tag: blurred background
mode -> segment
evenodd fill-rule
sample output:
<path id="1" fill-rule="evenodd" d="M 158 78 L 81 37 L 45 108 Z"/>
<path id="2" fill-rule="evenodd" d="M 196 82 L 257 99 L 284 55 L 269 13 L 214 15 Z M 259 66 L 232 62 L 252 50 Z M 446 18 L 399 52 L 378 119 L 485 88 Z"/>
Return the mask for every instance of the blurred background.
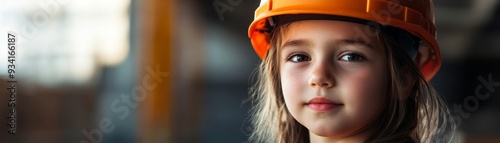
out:
<path id="1" fill-rule="evenodd" d="M 258 0 L 110 0 L 103 1 L 92 0 L 0 0 L 0 96 L 0 143 L 30 143 L 34 142 L 51 143 L 88 142 L 125 143 L 193 142 L 224 143 L 246 142 L 249 134 L 248 119 L 251 103 L 247 101 L 249 87 L 253 85 L 251 75 L 260 60 L 254 52 L 247 36 L 247 29 L 253 18 L 254 9 L 260 4 Z M 496 0 L 435 0 L 435 8 L 438 36 L 443 58 L 441 70 L 431 82 L 446 99 L 456 120 L 460 121 L 457 135 L 460 142 L 500 142 L 500 36 L 500 2 Z M 15 62 L 15 78 L 11 79 L 8 72 L 7 32 L 14 32 L 18 39 Z M 9 134 L 9 92 L 10 80 L 16 80 L 16 135 Z"/>

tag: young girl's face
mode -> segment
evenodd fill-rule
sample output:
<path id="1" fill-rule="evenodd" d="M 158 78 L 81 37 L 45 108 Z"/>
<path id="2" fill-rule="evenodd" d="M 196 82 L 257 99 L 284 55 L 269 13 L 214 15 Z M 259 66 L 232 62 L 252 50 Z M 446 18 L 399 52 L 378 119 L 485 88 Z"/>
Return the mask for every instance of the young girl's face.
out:
<path id="1" fill-rule="evenodd" d="M 387 88 L 387 69 L 384 49 L 378 41 L 375 31 L 366 25 L 348 22 L 329 20 L 305 20 L 291 23 L 282 37 L 282 44 L 278 45 L 280 54 L 279 59 L 282 90 L 287 108 L 294 118 L 308 129 L 310 133 L 311 140 L 364 140 L 374 132 L 371 128 L 377 118 L 384 108 Z"/>

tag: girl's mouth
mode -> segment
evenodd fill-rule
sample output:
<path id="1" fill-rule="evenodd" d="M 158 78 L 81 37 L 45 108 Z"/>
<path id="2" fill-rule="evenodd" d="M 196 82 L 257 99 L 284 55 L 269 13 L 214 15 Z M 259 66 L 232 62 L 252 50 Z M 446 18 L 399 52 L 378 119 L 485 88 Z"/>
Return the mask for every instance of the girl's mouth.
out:
<path id="1" fill-rule="evenodd" d="M 310 100 L 310 101 L 305 104 L 305 105 L 313 110 L 318 111 L 327 111 L 343 105 L 343 104 L 336 103 L 326 98 L 322 97 L 317 97 Z"/>

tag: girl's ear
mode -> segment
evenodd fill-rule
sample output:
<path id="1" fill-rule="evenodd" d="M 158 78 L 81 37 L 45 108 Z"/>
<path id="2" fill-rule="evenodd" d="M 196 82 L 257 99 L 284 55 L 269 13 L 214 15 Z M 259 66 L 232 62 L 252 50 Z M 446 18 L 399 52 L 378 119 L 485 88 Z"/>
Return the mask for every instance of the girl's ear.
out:
<path id="1" fill-rule="evenodd" d="M 425 63 L 429 60 L 431 52 L 431 50 L 428 45 L 427 43 L 422 41 L 420 44 L 419 49 L 418 47 L 417 54 L 415 60 L 416 64 L 419 68 Z"/>

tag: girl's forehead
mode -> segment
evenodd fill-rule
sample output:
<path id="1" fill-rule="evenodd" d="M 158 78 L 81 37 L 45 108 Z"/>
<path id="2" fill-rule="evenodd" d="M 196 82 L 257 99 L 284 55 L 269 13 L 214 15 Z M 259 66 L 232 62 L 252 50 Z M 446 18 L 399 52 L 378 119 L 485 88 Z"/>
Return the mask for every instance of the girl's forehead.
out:
<path id="1" fill-rule="evenodd" d="M 298 39 L 356 39 L 370 43 L 374 43 L 378 36 L 378 30 L 369 26 L 362 24 L 351 22 L 342 21 L 334 20 L 303 20 L 299 21 L 296 21 L 284 26 L 281 34 L 283 41 Z"/>
<path id="2" fill-rule="evenodd" d="M 375 34 L 377 30 L 376 29 L 366 25 L 352 22 L 341 21 L 335 20 L 303 20 L 299 21 L 291 22 L 286 28 L 292 31 L 298 31 L 302 32 L 312 30 L 331 30 L 347 34 L 351 33 L 362 34 Z"/>

